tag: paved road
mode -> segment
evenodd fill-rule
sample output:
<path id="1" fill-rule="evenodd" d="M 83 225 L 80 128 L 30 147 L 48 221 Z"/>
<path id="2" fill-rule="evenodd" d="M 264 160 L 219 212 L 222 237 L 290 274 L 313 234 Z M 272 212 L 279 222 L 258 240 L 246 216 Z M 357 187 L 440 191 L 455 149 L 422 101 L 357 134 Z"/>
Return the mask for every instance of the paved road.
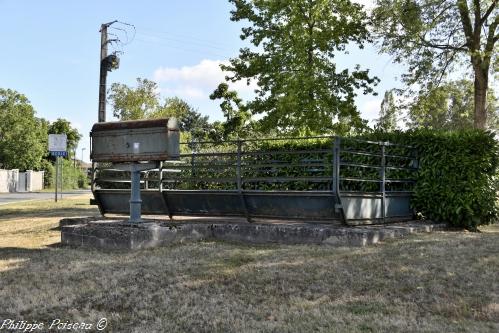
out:
<path id="1" fill-rule="evenodd" d="M 30 193 L 0 193 L 0 205 L 3 205 L 11 203 L 27 201 L 36 200 L 50 199 L 54 199 L 54 192 L 32 192 Z M 72 191 L 63 191 L 63 198 L 70 196 L 76 196 L 88 193 L 90 193 L 90 190 L 76 190 Z"/>

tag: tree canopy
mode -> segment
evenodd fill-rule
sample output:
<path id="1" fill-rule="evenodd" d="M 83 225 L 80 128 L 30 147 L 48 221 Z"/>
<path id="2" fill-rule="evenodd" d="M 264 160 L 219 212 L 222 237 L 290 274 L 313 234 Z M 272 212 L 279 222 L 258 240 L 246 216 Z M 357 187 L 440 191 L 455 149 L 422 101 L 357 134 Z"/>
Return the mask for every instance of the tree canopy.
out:
<path id="1" fill-rule="evenodd" d="M 119 83 L 113 83 L 108 92 L 108 99 L 113 107 L 113 115 L 120 120 L 125 120 L 144 119 L 148 118 L 153 114 L 159 110 L 159 96 L 157 83 L 147 79 L 137 78 L 137 87 L 131 87 L 125 84 Z"/>
<path id="2" fill-rule="evenodd" d="M 51 123 L 48 127 L 48 134 L 67 134 L 67 148 L 69 153 L 73 152 L 77 148 L 78 144 L 82 137 L 78 130 L 72 127 L 70 122 L 66 119 L 58 118 L 55 122 Z"/>
<path id="3" fill-rule="evenodd" d="M 212 127 L 208 120 L 208 116 L 203 116 L 193 107 L 183 100 L 177 97 L 169 97 L 162 100 L 161 96 L 157 91 L 159 90 L 156 82 L 147 79 L 137 78 L 137 87 L 130 87 L 126 84 L 114 83 L 109 90 L 108 98 L 113 106 L 113 112 L 114 116 L 121 120 L 129 120 L 176 117 L 178 121 L 180 130 L 190 135 L 191 139 L 205 139 L 212 129 Z"/>
<path id="4" fill-rule="evenodd" d="M 35 116 L 35 111 L 26 96 L 14 90 L 0 88 L 0 163 L 2 168 L 12 169 L 17 168 L 22 170 L 31 169 L 38 169 L 41 165 L 42 157 L 47 153 L 47 132 L 48 122 Z"/>
<path id="5" fill-rule="evenodd" d="M 369 76 L 368 70 L 363 70 L 357 65 L 353 70 L 337 68 L 334 58 L 337 52 L 345 52 L 347 43 L 353 43 L 362 48 L 369 36 L 366 26 L 367 17 L 361 6 L 346 0 L 299 0 L 277 1 L 255 0 L 229 0 L 235 7 L 231 12 L 231 21 L 243 21 L 250 24 L 242 28 L 241 39 L 249 41 L 254 47 L 242 48 L 238 57 L 231 59 L 229 65 L 221 65 L 222 69 L 230 73 L 226 79 L 233 82 L 242 80 L 248 83 L 253 80 L 257 83 L 256 97 L 247 103 L 246 108 L 253 115 L 259 115 L 258 125 L 262 132 L 277 130 L 281 133 L 285 132 L 306 134 L 332 132 L 344 133 L 352 128 L 361 128 L 365 126 L 354 103 L 354 99 L 359 89 L 365 94 L 374 92 L 372 87 L 378 80 Z"/>
<path id="6" fill-rule="evenodd" d="M 394 90 L 386 91 L 380 107 L 379 117 L 375 126 L 375 128 L 384 131 L 388 132 L 393 131 L 398 129 L 397 120 L 398 115 L 400 114 L 400 110 L 395 101 L 395 95 Z"/>
<path id="7" fill-rule="evenodd" d="M 438 129 L 462 129 L 473 128 L 473 99 L 474 95 L 473 90 L 473 82 L 466 80 L 460 80 L 451 82 L 429 89 L 418 96 L 413 104 L 409 108 L 410 127 L 420 127 Z M 499 116 L 498 101 L 494 94 L 493 90 L 489 90 L 486 107 L 487 117 L 487 128 L 499 129 Z"/>
<path id="8" fill-rule="evenodd" d="M 153 118 L 165 118 L 174 117 L 178 120 L 179 128 L 182 132 L 186 132 L 190 133 L 191 139 L 198 140 L 204 140 L 212 129 L 208 116 L 204 116 L 185 101 L 177 97 L 170 97 L 165 99 L 162 106 L 148 117 Z"/>
<path id="9" fill-rule="evenodd" d="M 486 124 L 487 113 L 486 108 L 490 71 L 497 67 L 497 52 L 496 43 L 499 38 L 498 30 L 499 20 L 499 14 L 497 8 L 497 0 L 376 0 L 376 7 L 373 12 L 373 25 L 374 31 L 381 40 L 381 50 L 393 55 L 395 62 L 407 64 L 409 69 L 403 78 L 408 85 L 416 84 L 424 90 L 428 84 L 438 85 L 451 77 L 451 73 L 468 67 L 474 75 L 474 126 L 478 128 L 484 128 Z"/>
<path id="10" fill-rule="evenodd" d="M 221 99 L 220 107 L 225 119 L 224 123 L 214 124 L 220 128 L 217 132 L 221 134 L 221 137 L 217 140 L 224 140 L 245 138 L 255 134 L 254 127 L 254 123 L 251 118 L 251 115 L 243 101 L 238 95 L 237 91 L 229 90 L 228 83 L 221 83 L 217 88 L 210 96 L 211 100 Z"/>

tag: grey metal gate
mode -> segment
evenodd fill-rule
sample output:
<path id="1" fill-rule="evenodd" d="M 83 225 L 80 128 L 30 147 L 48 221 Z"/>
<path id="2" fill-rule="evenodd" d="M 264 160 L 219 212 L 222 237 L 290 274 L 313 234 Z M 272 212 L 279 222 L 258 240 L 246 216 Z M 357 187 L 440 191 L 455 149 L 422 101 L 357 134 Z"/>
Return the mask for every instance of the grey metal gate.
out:
<path id="1" fill-rule="evenodd" d="M 160 163 L 160 168 L 141 173 L 143 203 L 141 212 L 152 215 L 233 216 L 245 217 L 249 221 L 262 218 L 269 219 L 302 220 L 310 222 L 343 223 L 354 225 L 406 220 L 413 217 L 410 200 L 417 170 L 417 158 L 415 149 L 409 146 L 339 137 L 302 137 L 298 138 L 261 139 L 219 142 L 197 142 L 181 143 L 180 160 Z M 129 209 L 130 187 L 130 175 L 121 170 L 116 169 L 110 164 L 94 164 L 92 188 L 96 200 L 102 213 L 127 214 Z"/>

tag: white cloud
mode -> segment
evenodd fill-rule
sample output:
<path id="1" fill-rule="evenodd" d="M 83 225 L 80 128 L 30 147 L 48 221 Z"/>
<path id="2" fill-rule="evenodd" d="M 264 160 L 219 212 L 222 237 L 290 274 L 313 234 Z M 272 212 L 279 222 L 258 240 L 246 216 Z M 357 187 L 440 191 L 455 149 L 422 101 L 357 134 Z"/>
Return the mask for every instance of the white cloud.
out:
<path id="1" fill-rule="evenodd" d="M 204 59 L 200 63 L 193 66 L 184 66 L 180 68 L 168 67 L 161 67 L 154 72 L 154 80 L 161 82 L 181 82 L 194 84 L 202 86 L 216 86 L 223 78 L 223 74 L 219 67 L 221 61 L 215 60 L 210 60 Z"/>
<path id="2" fill-rule="evenodd" d="M 173 67 L 161 67 L 154 71 L 154 80 L 158 82 L 162 88 L 162 92 L 178 95 L 182 97 L 197 99 L 207 98 L 215 90 L 219 83 L 224 82 L 227 74 L 220 69 L 220 64 L 227 64 L 228 61 L 213 60 L 205 59 L 198 64 L 191 66 L 183 66 L 179 68 Z M 234 89 L 241 94 L 251 93 L 256 88 L 255 84 L 246 85 L 246 82 L 238 82 L 230 85 L 231 89 Z"/>

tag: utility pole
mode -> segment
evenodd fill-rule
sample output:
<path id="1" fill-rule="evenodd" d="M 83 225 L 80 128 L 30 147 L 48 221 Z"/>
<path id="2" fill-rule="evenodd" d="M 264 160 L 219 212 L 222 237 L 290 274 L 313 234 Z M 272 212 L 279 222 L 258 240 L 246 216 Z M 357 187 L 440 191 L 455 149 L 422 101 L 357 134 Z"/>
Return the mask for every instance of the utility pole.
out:
<path id="1" fill-rule="evenodd" d="M 106 122 L 106 89 L 107 71 L 111 70 L 109 66 L 110 62 L 108 56 L 108 43 L 112 42 L 117 40 L 115 39 L 108 40 L 108 35 L 107 28 L 113 24 L 117 22 L 117 20 L 107 23 L 101 25 L 100 33 L 101 33 L 100 63 L 100 73 L 99 96 L 98 122 Z"/>

